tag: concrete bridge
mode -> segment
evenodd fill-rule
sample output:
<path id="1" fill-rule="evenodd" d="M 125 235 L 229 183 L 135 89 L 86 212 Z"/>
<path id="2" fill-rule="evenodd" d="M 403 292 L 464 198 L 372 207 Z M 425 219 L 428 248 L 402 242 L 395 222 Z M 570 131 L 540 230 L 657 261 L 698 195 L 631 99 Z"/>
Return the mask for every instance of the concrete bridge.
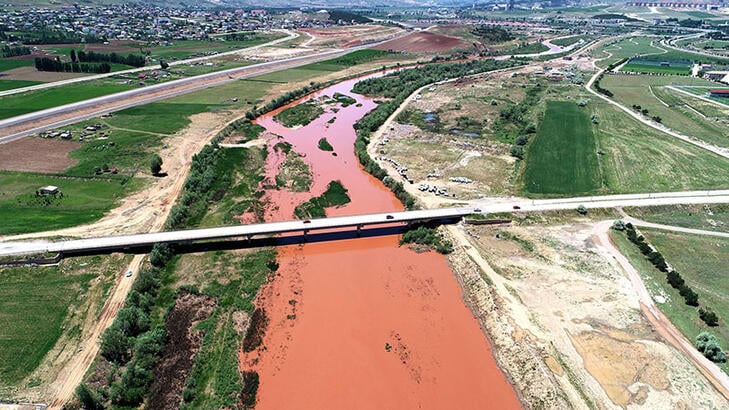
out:
<path id="1" fill-rule="evenodd" d="M 458 219 L 464 216 L 479 211 L 473 207 L 454 207 L 437 209 L 395 212 L 348 216 L 243 225 L 187 230 L 107 237 L 56 241 L 6 242 L 0 242 L 0 256 L 54 253 L 75 253 L 97 251 L 129 250 L 133 248 L 146 247 L 159 243 L 192 243 L 197 241 L 233 238 L 244 238 L 251 239 L 257 236 L 297 232 L 302 232 L 305 238 L 309 231 L 353 227 L 359 230 L 366 226 Z"/>

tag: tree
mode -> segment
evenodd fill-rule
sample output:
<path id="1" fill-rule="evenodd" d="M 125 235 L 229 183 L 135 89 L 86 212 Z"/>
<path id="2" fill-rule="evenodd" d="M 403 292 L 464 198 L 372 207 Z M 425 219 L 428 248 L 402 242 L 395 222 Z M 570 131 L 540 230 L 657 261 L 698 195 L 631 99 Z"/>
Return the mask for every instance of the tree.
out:
<path id="1" fill-rule="evenodd" d="M 679 289 L 680 294 L 684 297 L 686 304 L 692 306 L 698 306 L 698 301 L 699 297 L 690 287 L 684 284 Z"/>
<path id="2" fill-rule="evenodd" d="M 714 312 L 709 308 L 705 309 L 701 308 L 699 310 L 699 316 L 708 326 L 712 326 L 713 327 L 718 325 L 718 317 L 715 312 Z"/>
<path id="3" fill-rule="evenodd" d="M 512 145 L 510 152 L 511 156 L 515 157 L 519 159 L 523 159 L 524 151 L 523 146 L 519 145 Z"/>
<path id="4" fill-rule="evenodd" d="M 77 57 L 75 49 L 72 49 L 70 53 L 70 58 L 73 63 L 76 63 L 77 61 Z"/>
<path id="5" fill-rule="evenodd" d="M 165 61 L 164 60 L 160 60 L 160 65 L 161 69 L 165 70 L 169 68 L 169 64 Z"/>
<path id="6" fill-rule="evenodd" d="M 613 224 L 612 225 L 612 229 L 619 231 L 624 231 L 626 228 L 625 223 L 624 221 L 619 219 L 620 220 L 615 220 Z"/>
<path id="7" fill-rule="evenodd" d="M 87 385 L 82 383 L 83 384 L 78 385 L 75 391 L 77 397 L 83 406 L 87 410 L 99 410 L 103 408 L 98 397 Z"/>
<path id="8" fill-rule="evenodd" d="M 119 325 L 115 321 L 104 333 L 100 346 L 101 354 L 110 361 L 122 364 L 127 362 L 130 357 L 130 353 L 131 343 L 129 339 L 122 331 Z"/>
<path id="9" fill-rule="evenodd" d="M 150 169 L 153 175 L 157 175 L 160 173 L 162 166 L 163 162 L 160 156 L 156 154 L 152 157 L 152 158 L 150 162 Z"/>
<path id="10" fill-rule="evenodd" d="M 582 215 L 586 215 L 587 213 L 587 209 L 584 205 L 580 204 L 577 208 L 577 212 Z"/>
<path id="11" fill-rule="evenodd" d="M 722 363 L 727 361 L 727 357 L 721 348 L 715 335 L 706 332 L 702 332 L 697 336 L 696 343 L 696 348 L 701 352 L 710 360 L 716 363 Z"/>
<path id="12" fill-rule="evenodd" d="M 170 259 L 174 256 L 174 252 L 171 246 L 167 243 L 155 243 L 150 254 L 150 263 L 154 266 L 159 268 L 165 266 Z"/>

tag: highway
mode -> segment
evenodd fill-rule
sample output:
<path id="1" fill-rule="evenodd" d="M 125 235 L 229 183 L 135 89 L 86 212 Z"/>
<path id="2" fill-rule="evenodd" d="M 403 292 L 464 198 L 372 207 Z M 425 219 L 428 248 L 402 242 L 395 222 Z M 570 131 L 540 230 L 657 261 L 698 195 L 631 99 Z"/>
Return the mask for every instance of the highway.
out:
<path id="1" fill-rule="evenodd" d="M 292 68 L 340 56 L 364 48 L 373 46 L 370 44 L 343 50 L 338 49 L 305 56 L 301 56 L 215 72 L 144 87 L 34 112 L 10 118 L 0 121 L 0 143 L 4 143 L 36 133 L 70 124 L 107 113 L 164 99 L 227 83 L 284 69 Z M 84 114 L 71 116 L 61 120 L 39 124 L 37 122 L 56 116 L 73 113 L 78 110 L 88 110 Z"/>
<path id="2" fill-rule="evenodd" d="M 676 192 L 615 195 L 533 200 L 521 199 L 494 203 L 492 199 L 483 199 L 470 202 L 470 206 L 466 206 L 410 211 L 357 215 L 315 219 L 304 221 L 300 220 L 188 230 L 55 241 L 7 242 L 0 242 L 0 256 L 118 250 L 122 251 L 134 247 L 150 246 L 156 243 L 171 243 L 182 242 L 191 243 L 196 241 L 231 238 L 250 238 L 257 236 L 296 232 L 308 233 L 309 231 L 352 227 L 362 228 L 366 226 L 459 218 L 474 213 L 490 214 L 497 213 L 560 210 L 576 209 L 580 205 L 584 205 L 586 209 L 634 206 L 649 206 L 683 204 L 729 203 L 729 190 L 708 191 Z"/>

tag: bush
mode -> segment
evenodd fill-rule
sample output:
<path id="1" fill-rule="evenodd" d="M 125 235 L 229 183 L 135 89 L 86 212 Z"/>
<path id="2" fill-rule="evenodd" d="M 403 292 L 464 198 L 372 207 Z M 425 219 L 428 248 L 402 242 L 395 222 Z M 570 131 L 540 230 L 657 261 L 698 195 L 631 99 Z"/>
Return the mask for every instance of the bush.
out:
<path id="1" fill-rule="evenodd" d="M 160 173 L 162 166 L 163 162 L 160 156 L 156 154 L 155 154 L 150 161 L 150 170 L 153 175 L 157 175 Z"/>
<path id="2" fill-rule="evenodd" d="M 171 245 L 167 243 L 155 243 L 150 254 L 150 263 L 155 267 L 160 268 L 165 266 L 170 259 L 174 256 L 174 252 Z"/>
<path id="3" fill-rule="evenodd" d="M 709 308 L 705 309 L 701 308 L 699 310 L 699 315 L 700 319 L 704 321 L 708 326 L 712 326 L 713 327 L 718 325 L 718 317 L 715 312 L 714 312 Z"/>
<path id="4" fill-rule="evenodd" d="M 118 364 L 124 364 L 130 359 L 131 353 L 131 344 L 132 342 L 122 330 L 116 320 L 115 320 L 109 328 L 104 332 L 100 346 L 101 354 L 108 360 Z"/>
<path id="5" fill-rule="evenodd" d="M 667 273 L 667 281 L 673 288 L 678 289 L 684 285 L 685 283 L 683 279 L 677 271 L 673 270 Z"/>
<path id="6" fill-rule="evenodd" d="M 577 208 L 577 212 L 581 215 L 586 215 L 587 213 L 587 209 L 584 205 L 580 204 Z"/>
<path id="7" fill-rule="evenodd" d="M 624 231 L 626 228 L 625 222 L 621 220 L 615 220 L 611 227 L 613 229 L 619 231 Z"/>
<path id="8" fill-rule="evenodd" d="M 684 298 L 686 304 L 692 306 L 698 306 L 698 301 L 699 297 L 690 287 L 685 284 L 679 287 L 679 292 Z"/>
<path id="9" fill-rule="evenodd" d="M 727 361 L 726 355 L 720 347 L 716 336 L 707 332 L 702 332 L 697 336 L 696 343 L 697 350 L 701 352 L 710 360 L 716 363 L 723 363 Z"/>
<path id="10" fill-rule="evenodd" d="M 519 159 L 523 159 L 524 154 L 524 150 L 523 146 L 519 145 L 512 145 L 510 151 L 510 155 L 514 157 Z"/>
<path id="11" fill-rule="evenodd" d="M 89 410 L 99 410 L 103 409 L 103 405 L 102 405 L 98 396 L 92 391 L 91 391 L 87 385 L 82 383 L 83 384 L 78 385 L 75 391 L 76 396 L 81 403 L 84 409 Z"/>

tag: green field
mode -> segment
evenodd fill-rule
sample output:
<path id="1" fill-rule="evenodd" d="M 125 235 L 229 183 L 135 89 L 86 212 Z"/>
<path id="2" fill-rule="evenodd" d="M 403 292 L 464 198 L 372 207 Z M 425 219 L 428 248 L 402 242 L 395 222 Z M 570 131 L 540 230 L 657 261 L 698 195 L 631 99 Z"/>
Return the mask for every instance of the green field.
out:
<path id="1" fill-rule="evenodd" d="M 668 85 L 712 85 L 708 80 L 678 76 L 627 76 L 607 75 L 601 81 L 601 86 L 614 93 L 614 99 L 628 107 L 636 105 L 649 110 L 648 117 L 659 116 L 664 124 L 674 130 L 707 142 L 721 146 L 729 146 L 729 135 L 725 125 L 719 121 L 727 116 L 713 105 L 704 101 L 664 88 Z"/>
<path id="2" fill-rule="evenodd" d="M 700 189 L 729 189 L 729 163 L 722 157 L 669 136 L 642 124 L 615 107 L 598 100 L 589 105 L 599 120 L 596 132 L 598 147 L 606 152 L 600 159 L 602 174 L 609 192 L 620 193 L 655 192 Z"/>
<path id="3" fill-rule="evenodd" d="M 40 84 L 43 82 L 35 81 L 13 80 L 4 80 L 0 79 L 0 91 L 3 91 L 12 89 L 25 87 Z"/>
<path id="4" fill-rule="evenodd" d="M 21 67 L 32 66 L 34 65 L 34 60 L 28 59 L 0 59 L 0 72 L 2 72 L 13 69 Z"/>
<path id="5" fill-rule="evenodd" d="M 530 194 L 555 195 L 587 194 L 596 191 L 603 186 L 598 162 L 596 145 L 589 114 L 572 102 L 558 101 L 548 101 L 546 111 L 538 127 L 536 136 L 530 144 L 526 155 L 524 172 L 522 176 L 525 191 Z"/>
<path id="6" fill-rule="evenodd" d="M 250 47 L 268 42 L 285 36 L 281 33 L 275 32 L 273 33 L 256 33 L 254 37 L 249 40 L 243 41 L 211 41 L 185 40 L 173 41 L 171 46 L 162 46 L 144 47 L 145 50 L 149 50 L 153 58 L 168 59 L 185 59 L 193 56 L 199 53 L 206 53 L 213 52 L 220 53 Z"/>
<path id="7" fill-rule="evenodd" d="M 690 69 L 683 67 L 663 66 L 659 66 L 647 64 L 630 63 L 623 66 L 620 71 L 627 72 L 645 73 L 654 74 L 667 74 L 686 75 L 690 74 Z"/>
<path id="8" fill-rule="evenodd" d="M 19 94 L 0 97 L 0 119 L 4 119 L 40 110 L 110 94 L 131 89 L 130 85 L 119 84 L 109 81 L 105 81 L 100 83 L 82 83 L 69 86 L 58 87 Z"/>
<path id="9" fill-rule="evenodd" d="M 695 229 L 724 232 L 729 231 L 729 204 L 708 204 L 706 205 L 686 205 L 664 206 L 646 207 L 624 208 L 626 213 L 636 218 L 655 223 L 677 226 Z"/>
<path id="10" fill-rule="evenodd" d="M 306 126 L 324 113 L 324 108 L 313 102 L 303 103 L 287 108 L 276 115 L 274 119 L 278 122 L 287 127 Z"/>
<path id="11" fill-rule="evenodd" d="M 79 304 L 80 298 L 86 294 L 91 280 L 98 275 L 66 273 L 60 266 L 38 268 L 25 267 L 21 268 L 3 268 L 0 283 L 0 386 L 16 384 L 25 378 L 36 368 L 64 331 L 63 323 L 70 308 Z"/>
<path id="12" fill-rule="evenodd" d="M 620 233 L 613 233 L 612 236 L 622 253 L 626 255 L 639 272 L 652 295 L 664 295 L 667 303 L 656 303 L 671 321 L 692 342 L 701 331 L 708 331 L 717 336 L 723 349 L 729 350 L 729 283 L 726 279 L 725 271 L 729 260 L 729 239 L 706 236 L 684 234 L 643 228 L 639 229 L 646 238 L 666 259 L 671 266 L 678 271 L 686 282 L 699 296 L 699 307 L 710 307 L 719 317 L 719 327 L 710 327 L 700 320 L 696 308 L 686 305 L 677 290 L 668 285 L 664 274 L 656 269 L 641 255 L 636 246 L 631 243 Z M 719 366 L 726 372 L 727 368 L 726 363 Z"/>
<path id="13" fill-rule="evenodd" d="M 573 36 L 571 37 L 563 38 L 549 41 L 553 44 L 564 47 L 569 46 L 578 42 L 581 40 L 585 41 L 589 41 L 593 38 L 589 36 Z"/>
<path id="14" fill-rule="evenodd" d="M 123 186 L 119 180 L 107 180 L 76 178 L 16 172 L 0 171 L 0 220 L 4 221 L 0 227 L 0 234 L 15 234 L 56 229 L 88 223 L 100 218 L 122 198 L 141 185 L 132 179 Z M 57 185 L 63 193 L 63 197 L 44 201 L 42 197 L 36 197 L 35 192 L 38 188 L 47 185 Z"/>
<path id="15" fill-rule="evenodd" d="M 596 63 L 599 67 L 603 68 L 624 58 L 629 58 L 638 55 L 661 55 L 661 58 L 666 51 L 650 44 L 657 39 L 645 37 L 631 37 L 622 39 L 611 44 L 604 45 L 598 48 L 593 54 L 596 58 L 603 58 Z"/>

